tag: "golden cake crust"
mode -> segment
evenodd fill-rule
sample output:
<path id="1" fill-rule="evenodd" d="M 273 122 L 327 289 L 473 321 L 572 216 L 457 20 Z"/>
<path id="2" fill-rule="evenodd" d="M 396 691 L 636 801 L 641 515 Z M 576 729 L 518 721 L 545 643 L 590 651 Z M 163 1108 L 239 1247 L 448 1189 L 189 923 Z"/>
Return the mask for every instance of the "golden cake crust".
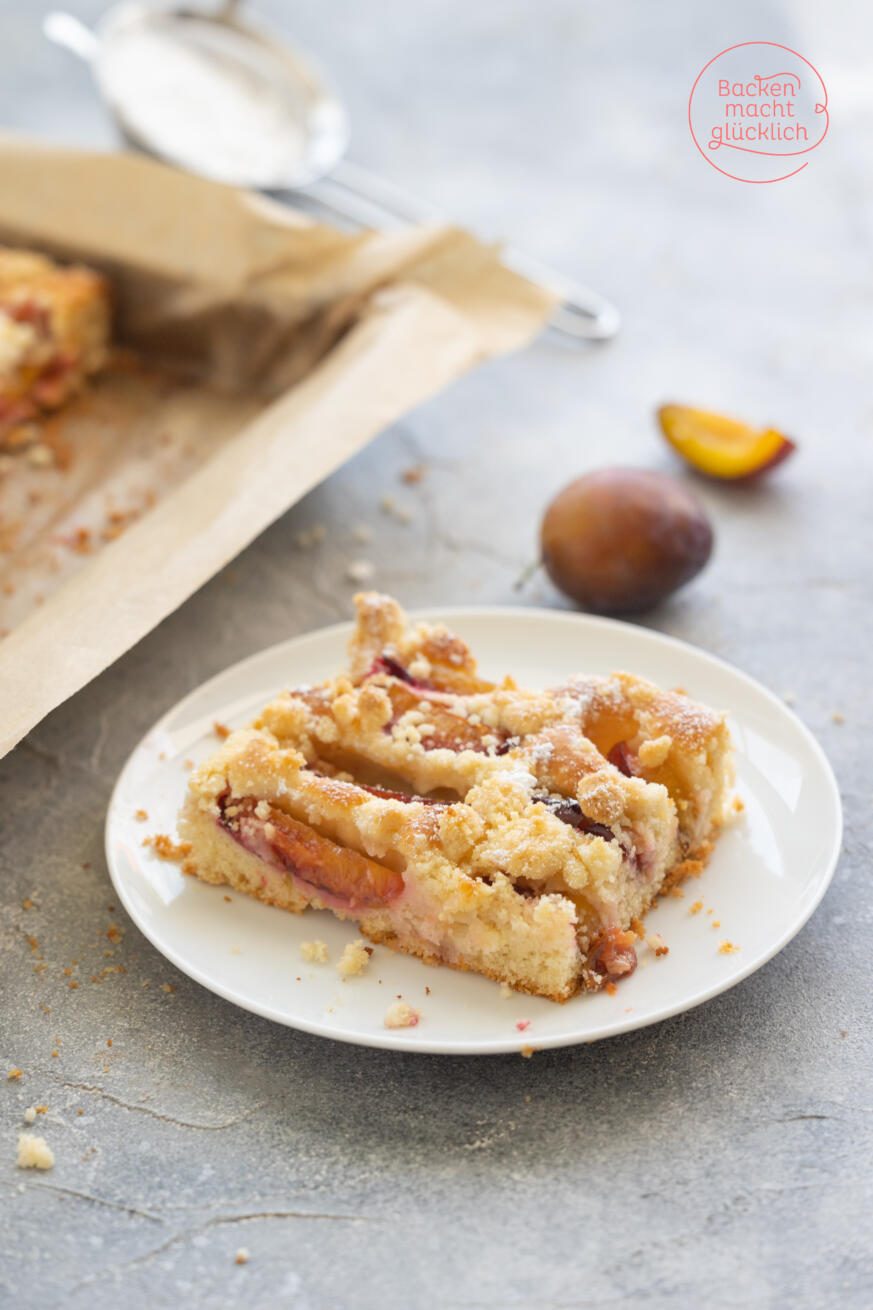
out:
<path id="1" fill-rule="evenodd" d="M 284 693 L 268 704 L 249 728 L 234 732 L 192 776 L 180 830 L 192 849 L 193 870 L 207 881 L 225 882 L 286 909 L 323 908 L 355 921 L 365 937 L 422 959 L 480 973 L 520 989 L 559 1000 L 633 970 L 632 927 L 661 891 L 694 868 L 724 811 L 729 752 L 723 717 L 627 674 L 577 679 L 548 692 L 533 692 L 480 679 L 474 658 L 458 636 L 424 624 L 409 626 L 396 601 L 371 594 L 357 598 L 358 624 L 350 649 L 350 674 Z"/>
<path id="2" fill-rule="evenodd" d="M 17 425 L 61 405 L 83 386 L 85 379 L 103 366 L 108 349 L 110 308 L 108 284 L 100 274 L 80 266 L 61 267 L 48 258 L 34 252 L 0 247 L 0 440 Z"/>

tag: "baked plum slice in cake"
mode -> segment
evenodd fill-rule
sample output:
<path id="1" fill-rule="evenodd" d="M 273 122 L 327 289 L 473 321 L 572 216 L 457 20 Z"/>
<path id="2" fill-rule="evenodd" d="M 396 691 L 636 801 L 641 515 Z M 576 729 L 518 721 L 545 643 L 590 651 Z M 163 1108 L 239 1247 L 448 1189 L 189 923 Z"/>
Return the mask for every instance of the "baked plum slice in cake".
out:
<path id="1" fill-rule="evenodd" d="M 626 776 L 636 776 L 665 785 L 676 806 L 683 855 L 690 860 L 705 859 L 713 840 L 727 816 L 734 782 L 733 753 L 725 716 L 678 691 L 668 691 L 628 672 L 603 676 L 577 676 L 546 694 L 561 706 L 561 715 L 577 725 L 583 735 Z M 412 673 L 413 691 L 451 691 L 504 690 L 514 686 L 510 678 L 500 688 L 479 678 L 475 659 L 461 639 L 438 626 L 410 624 L 396 602 L 375 592 L 357 597 L 358 623 L 352 642 L 351 669 L 359 682 L 377 675 L 387 658 L 408 677 Z"/>
<path id="2" fill-rule="evenodd" d="M 328 904 L 352 911 L 388 905 L 403 891 L 403 879 L 399 873 L 351 849 L 325 838 L 309 825 L 299 822 L 279 808 L 251 798 L 234 799 L 228 796 L 218 800 L 220 826 L 244 849 L 282 874 L 291 874 L 306 891 L 317 895 Z"/>
<path id="3" fill-rule="evenodd" d="M 627 673 L 618 673 L 605 677 L 578 677 L 550 693 L 574 704 L 580 729 L 623 774 L 664 785 L 676 805 L 682 853 L 688 863 L 706 861 L 718 831 L 727 818 L 734 781 L 734 763 L 729 731 L 723 715 L 696 702 L 682 692 L 664 690 L 647 681 Z"/>
<path id="4" fill-rule="evenodd" d="M 266 706 L 251 727 L 234 733 L 192 776 L 180 823 L 195 872 L 207 882 L 226 883 L 284 909 L 328 908 L 373 940 L 433 962 L 473 971 L 558 1002 L 631 973 L 636 964 L 633 925 L 684 858 L 676 806 L 666 786 L 611 763 L 582 731 L 579 700 L 571 694 L 525 691 L 508 681 L 498 687 L 482 680 L 464 643 L 440 627 L 409 627 L 396 601 L 370 595 L 358 598 L 359 621 L 350 650 L 350 674 L 284 693 Z"/>
<path id="5" fill-rule="evenodd" d="M 286 909 L 321 908 L 355 921 L 368 937 L 427 959 L 531 981 L 558 998 L 570 994 L 576 980 L 578 957 L 572 908 L 557 896 L 534 898 L 516 891 L 504 875 L 482 880 L 469 874 L 447 853 L 444 829 L 457 848 L 464 834 L 445 829 L 445 816 L 457 807 L 432 803 L 409 796 L 396 800 L 310 766 L 303 754 L 260 729 L 233 734 L 208 764 L 194 775 L 181 827 L 198 874 L 209 882 L 226 883 Z M 517 958 L 500 968 L 500 950 Z M 246 816 L 243 831 L 233 831 L 241 813 Z M 290 821 L 294 835 L 290 844 L 284 836 Z"/>

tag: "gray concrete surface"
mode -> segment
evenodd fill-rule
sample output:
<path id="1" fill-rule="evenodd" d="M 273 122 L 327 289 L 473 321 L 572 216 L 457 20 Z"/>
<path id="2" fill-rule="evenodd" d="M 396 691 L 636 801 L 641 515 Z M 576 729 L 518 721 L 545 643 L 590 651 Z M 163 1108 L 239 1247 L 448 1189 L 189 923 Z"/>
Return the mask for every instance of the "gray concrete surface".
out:
<path id="1" fill-rule="evenodd" d="M 574 353 L 551 341 L 482 370 L 393 429 L 301 504 L 115 667 L 43 723 L 0 767 L 2 881 L 0 1059 L 25 1070 L 21 1082 L 0 1083 L 0 1304 L 23 1307 L 286 1307 L 290 1310 L 546 1307 L 867 1307 L 872 1304 L 869 940 L 873 783 L 869 769 L 873 419 L 870 299 L 873 106 L 868 69 L 873 20 L 863 6 L 809 0 L 592 4 L 569 0 L 263 2 L 258 10 L 298 36 L 335 70 L 354 112 L 356 157 L 488 232 L 504 232 L 613 295 L 627 315 L 623 336 L 608 348 Z M 704 575 L 646 622 L 725 656 L 795 702 L 834 760 L 848 813 L 845 852 L 832 889 L 811 923 L 775 961 L 728 995 L 662 1026 L 583 1050 L 485 1060 L 419 1058 L 333 1045 L 242 1014 L 174 972 L 116 911 L 101 851 L 103 815 L 116 771 L 151 720 L 205 677 L 264 645 L 346 615 L 348 559 L 367 553 L 382 585 L 411 603 L 562 603 L 541 581 L 517 599 L 511 583 L 531 553 L 541 506 L 574 473 L 613 460 L 675 468 L 652 429 L 652 407 L 670 397 L 775 421 L 799 437 L 801 454 L 757 489 L 701 489 L 718 527 L 717 555 Z M 697 69 L 726 44 L 763 37 L 796 46 L 823 70 L 834 110 L 832 133 L 804 175 L 780 186 L 748 187 L 721 179 L 692 149 L 684 116 Z M 0 0 L 0 122 L 57 139 L 107 144 L 111 139 L 82 68 L 40 43 L 40 4 Z M 20 1173 L 12 1163 L 23 1107 L 42 1101 L 58 1165 L 50 1174 Z M 294 536 L 317 521 L 329 527 L 323 546 L 301 554 Z M 408 526 L 378 513 L 386 492 L 414 511 Z M 399 483 L 400 471 L 421 460 L 430 471 L 416 489 Z M 348 530 L 358 520 L 374 529 L 364 551 Z M 95 0 L 69 0 L 84 18 L 100 10 Z M 125 930 L 117 948 L 104 936 L 111 921 Z M 90 984 L 107 963 L 125 968 Z"/>

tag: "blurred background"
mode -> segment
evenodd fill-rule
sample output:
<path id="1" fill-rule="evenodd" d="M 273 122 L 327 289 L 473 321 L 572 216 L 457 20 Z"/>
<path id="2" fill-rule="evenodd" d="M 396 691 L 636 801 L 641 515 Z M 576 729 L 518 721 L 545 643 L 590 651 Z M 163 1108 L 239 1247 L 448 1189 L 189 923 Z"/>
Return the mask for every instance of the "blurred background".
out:
<path id="1" fill-rule="evenodd" d="M 869 442 L 846 455 L 848 434 L 868 431 L 870 204 L 872 91 L 865 73 L 871 22 L 848 2 L 823 9 L 809 0 L 777 4 L 621 3 L 607 6 L 568 0 L 501 0 L 471 6 L 458 0 L 291 3 L 257 0 L 245 10 L 309 51 L 333 77 L 350 108 L 352 158 L 487 236 L 504 237 L 609 296 L 624 314 L 623 332 L 605 346 L 575 349 L 547 337 L 528 353 L 490 366 L 426 407 L 331 479 L 288 516 L 295 532 L 313 521 L 366 519 L 409 462 L 425 461 L 430 469 L 409 507 L 420 523 L 418 533 L 383 515 L 378 539 L 368 549 L 380 585 L 419 600 L 508 600 L 514 578 L 535 551 L 536 526 L 543 504 L 570 476 L 608 461 L 677 467 L 655 432 L 651 411 L 662 400 L 684 400 L 778 426 L 801 439 L 805 453 L 758 492 L 698 486 L 714 510 L 725 500 L 731 521 L 721 523 L 716 561 L 699 581 L 674 599 L 663 619 L 729 653 L 748 611 L 732 604 L 727 624 L 721 603 L 741 585 L 765 586 L 770 574 L 791 586 L 791 560 L 835 497 L 841 521 L 862 510 L 858 459 L 869 460 Z M 831 93 L 831 134 L 801 176 L 770 187 L 735 184 L 706 166 L 690 140 L 685 112 L 690 88 L 701 66 L 727 44 L 763 37 L 793 46 L 819 66 Z M 40 27 L 45 5 L 0 0 L 0 121 L 7 129 L 108 148 L 116 138 L 85 66 L 44 40 Z M 325 620 L 346 609 L 342 544 L 334 540 L 306 561 L 318 578 Z M 808 612 L 782 603 L 788 681 Z M 815 533 L 821 576 L 846 570 L 831 557 L 837 529 Z M 256 549 L 286 562 L 288 541 L 279 526 Z M 104 10 L 96 0 L 72 0 L 71 11 L 92 24 Z M 464 496 L 449 519 L 438 511 L 444 493 L 461 485 Z M 278 604 L 294 599 L 297 578 L 286 577 Z M 213 647 L 217 667 L 236 652 Z M 535 582 L 531 598 L 548 595 Z"/>
<path id="2" fill-rule="evenodd" d="M 797 553 L 813 534 L 822 579 L 853 567 L 839 550 L 837 526 L 818 532 L 815 525 L 863 513 L 859 459 L 869 472 L 869 441 L 848 442 L 870 430 L 871 410 L 865 385 L 873 351 L 869 315 L 872 90 L 865 72 L 872 20 L 849 2 L 822 8 L 810 0 L 722 5 L 679 0 L 601 5 L 570 0 L 418 0 L 334 0 L 332 4 L 254 0 L 244 11 L 308 50 L 332 76 L 350 108 L 351 158 L 488 237 L 504 237 L 609 296 L 623 312 L 623 332 L 605 346 L 573 348 L 547 336 L 525 354 L 493 364 L 425 407 L 317 490 L 254 549 L 283 565 L 290 558 L 288 535 L 316 522 L 369 520 L 403 467 L 424 461 L 429 475 L 407 500 L 418 530 L 383 514 L 368 550 L 378 584 L 419 601 L 508 600 L 515 577 L 536 551 L 536 526 L 544 503 L 570 476 L 603 463 L 636 463 L 683 472 L 655 433 L 652 410 L 665 399 L 695 403 L 780 427 L 800 439 L 805 451 L 761 489 L 744 493 L 696 483 L 720 522 L 716 559 L 701 579 L 670 602 L 660 621 L 729 655 L 746 644 L 749 609 L 725 602 L 745 586 L 764 587 L 778 575 L 787 680 L 812 617 L 808 606 L 785 603 Z M 790 44 L 818 65 L 830 90 L 831 134 L 802 175 L 771 187 L 733 183 L 706 166 L 690 142 L 686 114 L 689 90 L 702 65 L 727 44 L 761 38 Z M 48 5 L 0 0 L 0 124 L 56 140 L 109 148 L 117 139 L 85 66 L 43 39 L 40 22 Z M 324 620 L 345 612 L 349 587 L 341 582 L 349 546 L 334 536 L 307 558 L 304 579 L 292 569 L 269 599 L 283 606 L 314 570 Z M 72 0 L 70 11 L 92 24 L 105 9 L 97 0 Z M 826 588 L 817 598 L 816 621 L 836 602 Z M 525 593 L 532 599 L 555 599 L 541 580 Z M 218 639 L 216 668 L 235 655 Z M 455 508 L 449 517 L 439 507 L 447 495 Z"/>

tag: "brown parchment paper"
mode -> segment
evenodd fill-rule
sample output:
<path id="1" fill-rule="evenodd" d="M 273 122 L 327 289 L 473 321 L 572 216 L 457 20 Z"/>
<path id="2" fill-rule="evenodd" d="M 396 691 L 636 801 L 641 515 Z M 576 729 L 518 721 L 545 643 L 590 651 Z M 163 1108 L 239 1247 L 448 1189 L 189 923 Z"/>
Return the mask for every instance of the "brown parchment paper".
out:
<path id="1" fill-rule="evenodd" d="M 53 453 L 50 467 L 21 455 L 4 458 L 0 486 L 0 631 L 0 757 L 45 715 L 125 652 L 305 493 L 391 422 L 482 359 L 523 345 L 541 327 L 553 305 L 548 295 L 502 267 L 496 253 L 457 228 L 416 228 L 397 233 L 342 234 L 265 199 L 180 173 L 139 157 L 64 150 L 0 137 L 0 243 L 30 247 L 99 268 L 112 279 L 118 354 L 104 376 L 43 428 L 41 443 Z"/>

